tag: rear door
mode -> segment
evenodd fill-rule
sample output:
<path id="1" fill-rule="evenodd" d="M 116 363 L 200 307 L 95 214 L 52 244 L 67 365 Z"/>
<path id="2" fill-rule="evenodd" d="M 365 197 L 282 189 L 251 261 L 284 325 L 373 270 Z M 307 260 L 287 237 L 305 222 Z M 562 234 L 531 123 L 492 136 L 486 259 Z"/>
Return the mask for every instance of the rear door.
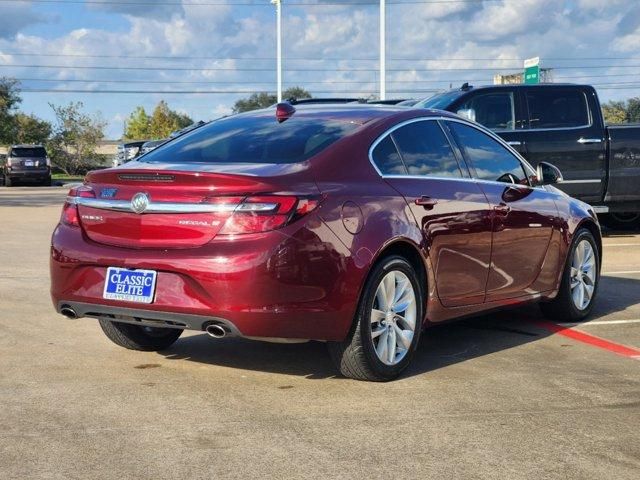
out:
<path id="1" fill-rule="evenodd" d="M 485 287 L 489 271 L 491 247 L 491 219 L 489 205 L 484 194 L 477 184 L 470 179 L 468 170 L 460 165 L 457 155 L 437 119 L 423 119 L 406 122 L 395 127 L 389 134 L 377 141 L 372 150 L 372 159 L 387 182 L 403 195 L 423 234 L 435 275 L 438 295 L 443 305 L 449 307 L 475 304 L 484 302 Z"/>
<path id="2" fill-rule="evenodd" d="M 491 266 L 487 287 L 487 302 L 534 293 L 530 289 L 540 274 L 549 246 L 558 212 L 552 195 L 544 189 L 531 186 L 528 172 L 518 158 L 499 142 L 481 130 L 469 125 L 453 121 L 446 121 L 447 125 L 456 141 L 462 150 L 475 178 L 487 197 L 493 211 L 493 233 Z"/>
<path id="3" fill-rule="evenodd" d="M 562 172 L 565 180 L 558 187 L 572 196 L 588 202 L 596 202 L 601 200 L 604 194 L 606 175 L 606 145 L 600 112 L 595 103 L 595 92 L 589 89 L 570 87 L 548 87 L 528 87 L 524 89 L 525 105 L 528 115 L 528 128 L 522 132 L 522 140 L 526 149 L 524 157 L 535 167 L 542 160 L 556 165 Z"/>

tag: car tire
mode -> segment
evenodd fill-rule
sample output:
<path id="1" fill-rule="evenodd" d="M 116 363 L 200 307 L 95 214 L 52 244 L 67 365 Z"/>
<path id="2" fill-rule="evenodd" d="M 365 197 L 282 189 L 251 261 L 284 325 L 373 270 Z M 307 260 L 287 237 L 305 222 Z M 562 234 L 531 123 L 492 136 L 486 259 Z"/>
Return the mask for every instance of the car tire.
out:
<path id="1" fill-rule="evenodd" d="M 556 321 L 571 322 L 581 321 L 589 315 L 593 307 L 599 284 L 600 276 L 600 256 L 594 236 L 588 229 L 582 228 L 576 232 L 563 270 L 560 288 L 556 298 L 549 302 L 540 303 L 540 307 L 544 315 Z M 577 249 L 587 249 L 579 253 Z"/>
<path id="2" fill-rule="evenodd" d="M 341 342 L 328 342 L 329 353 L 340 373 L 346 377 L 358 380 L 375 381 L 388 381 L 398 377 L 411 361 L 415 353 L 421 332 L 424 307 L 424 292 L 414 268 L 405 258 L 398 256 L 388 256 L 375 265 L 364 286 L 356 313 L 352 330 L 347 338 Z M 389 302 L 382 298 L 382 294 L 396 300 Z"/>
<path id="3" fill-rule="evenodd" d="M 607 227 L 614 230 L 632 230 L 640 227 L 640 212 L 615 212 L 611 213 L 605 214 L 599 216 L 599 219 L 602 224 Z"/>
<path id="4" fill-rule="evenodd" d="M 48 187 L 52 186 L 52 179 L 53 178 L 49 177 L 42 181 L 41 185 L 44 186 Z"/>
<path id="5" fill-rule="evenodd" d="M 100 319 L 99 322 L 102 329 L 106 336 L 115 344 L 128 349 L 142 351 L 157 351 L 165 349 L 172 345 L 180 336 L 183 331 L 182 329 L 164 328 L 148 327 Z"/>

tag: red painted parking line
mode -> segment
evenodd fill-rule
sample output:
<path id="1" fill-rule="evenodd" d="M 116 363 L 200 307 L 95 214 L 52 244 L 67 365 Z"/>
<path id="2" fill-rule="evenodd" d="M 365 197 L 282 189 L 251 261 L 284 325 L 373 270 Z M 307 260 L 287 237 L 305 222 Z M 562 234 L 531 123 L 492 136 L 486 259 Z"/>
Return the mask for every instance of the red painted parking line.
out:
<path id="1" fill-rule="evenodd" d="M 640 350 L 620 344 L 612 342 L 608 340 L 576 330 L 564 327 L 548 321 L 537 320 L 532 323 L 538 326 L 554 333 L 570 338 L 574 340 L 600 348 L 628 358 L 640 360 Z"/>

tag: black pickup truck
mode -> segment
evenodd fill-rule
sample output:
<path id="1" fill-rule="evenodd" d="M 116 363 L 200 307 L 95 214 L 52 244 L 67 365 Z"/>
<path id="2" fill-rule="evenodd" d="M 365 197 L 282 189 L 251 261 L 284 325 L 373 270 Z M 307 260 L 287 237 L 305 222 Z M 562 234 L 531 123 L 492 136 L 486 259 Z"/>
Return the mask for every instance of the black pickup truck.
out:
<path id="1" fill-rule="evenodd" d="M 565 180 L 557 186 L 568 194 L 592 205 L 605 225 L 616 228 L 640 227 L 640 125 L 605 125 L 598 97 L 593 87 L 584 85 L 562 84 L 471 86 L 464 84 L 462 88 L 444 92 L 416 103 L 414 107 L 447 110 L 469 118 L 491 129 L 505 140 L 534 166 L 543 161 L 557 165 Z"/>

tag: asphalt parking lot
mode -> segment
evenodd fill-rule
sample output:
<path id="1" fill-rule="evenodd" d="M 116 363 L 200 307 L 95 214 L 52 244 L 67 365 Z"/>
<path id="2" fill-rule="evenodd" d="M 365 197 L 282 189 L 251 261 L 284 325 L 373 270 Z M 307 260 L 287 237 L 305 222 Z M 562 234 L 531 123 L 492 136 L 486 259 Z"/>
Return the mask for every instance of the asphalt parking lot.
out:
<path id="1" fill-rule="evenodd" d="M 606 234 L 602 280 L 595 312 L 588 322 L 575 326 L 545 322 L 535 306 L 434 328 L 423 339 L 415 362 L 401 379 L 382 385 L 337 378 L 322 343 L 279 345 L 234 339 L 214 340 L 201 333 L 187 334 L 164 353 L 131 352 L 115 346 L 103 335 L 95 320 L 68 320 L 54 312 L 49 299 L 48 256 L 49 237 L 57 220 L 66 189 L 20 187 L 0 190 L 0 478 L 22 479 L 317 478 L 328 478 L 637 479 L 640 469 L 640 356 L 640 315 L 640 233 Z"/>

